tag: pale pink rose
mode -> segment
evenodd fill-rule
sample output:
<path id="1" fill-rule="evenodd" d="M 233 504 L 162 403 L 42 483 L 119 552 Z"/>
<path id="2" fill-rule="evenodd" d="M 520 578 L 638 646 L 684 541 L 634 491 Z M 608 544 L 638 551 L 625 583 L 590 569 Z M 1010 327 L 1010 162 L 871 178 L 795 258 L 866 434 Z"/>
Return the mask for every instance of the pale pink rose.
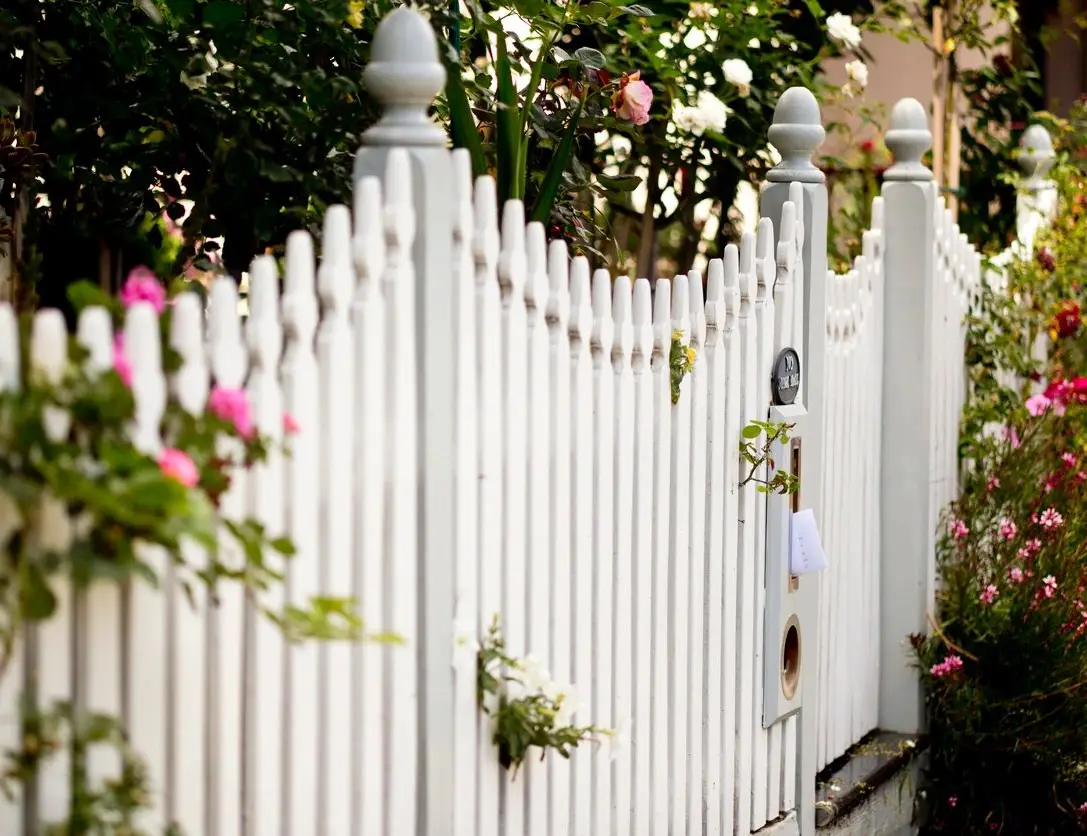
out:
<path id="1" fill-rule="evenodd" d="M 290 413 L 284 413 L 283 418 L 283 430 L 286 435 L 296 435 L 300 430 L 300 426 L 295 418 Z"/>
<path id="2" fill-rule="evenodd" d="M 242 437 L 249 437 L 254 432 L 250 406 L 246 393 L 241 389 L 215 386 L 210 393 L 208 401 L 208 409 L 216 416 L 222 420 L 232 423 Z"/>
<path id="3" fill-rule="evenodd" d="M 1052 402 L 1045 394 L 1039 393 L 1029 397 L 1025 403 L 1026 408 L 1031 416 L 1037 417 L 1043 414 L 1050 406 Z"/>
<path id="4" fill-rule="evenodd" d="M 132 366 L 124 351 L 124 341 L 123 334 L 120 333 L 115 336 L 113 348 L 113 367 L 126 387 L 131 388 L 133 379 L 133 371 Z"/>
<path id="5" fill-rule="evenodd" d="M 195 464 L 185 452 L 175 449 L 169 448 L 162 451 L 158 459 L 158 464 L 162 473 L 167 477 L 172 479 L 186 487 L 194 487 L 199 480 L 199 474 Z"/>
<path id="6" fill-rule="evenodd" d="M 637 125 L 645 125 L 649 120 L 649 111 L 653 98 L 653 92 L 649 85 L 640 80 L 640 73 L 636 72 L 621 79 L 620 87 L 613 100 L 613 108 L 619 118 L 628 120 Z"/>
<path id="7" fill-rule="evenodd" d="M 143 265 L 135 268 L 130 272 L 120 293 L 121 303 L 127 308 L 138 302 L 144 301 L 150 303 L 154 308 L 157 314 L 161 314 L 166 307 L 166 292 L 152 271 Z"/>

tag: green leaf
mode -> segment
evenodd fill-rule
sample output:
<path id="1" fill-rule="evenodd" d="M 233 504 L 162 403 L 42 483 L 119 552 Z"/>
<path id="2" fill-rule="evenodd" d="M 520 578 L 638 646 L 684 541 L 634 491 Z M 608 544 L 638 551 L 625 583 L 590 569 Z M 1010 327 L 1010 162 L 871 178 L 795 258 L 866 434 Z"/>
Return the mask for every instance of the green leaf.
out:
<path id="1" fill-rule="evenodd" d="M 473 175 L 477 177 L 487 174 L 487 167 L 482 145 L 465 87 L 458 67 L 447 65 L 446 99 L 450 110 L 451 130 L 454 148 L 467 149 L 471 158 Z"/>
<path id="2" fill-rule="evenodd" d="M 496 61 L 497 87 L 496 137 L 499 204 L 503 204 L 506 200 L 523 198 L 524 184 L 516 181 L 519 164 L 522 137 L 520 133 L 520 113 L 516 88 L 514 84 L 511 65 L 504 36 L 498 36 L 497 41 L 497 57 Z"/>
<path id="3" fill-rule="evenodd" d="M 742 436 L 747 439 L 754 439 L 761 435 L 762 430 L 759 426 L 752 424 L 745 427 L 742 432 Z"/>
<path id="4" fill-rule="evenodd" d="M 246 14 L 246 5 L 232 0 L 213 0 L 204 10 L 203 18 L 205 23 L 212 26 L 227 26 L 242 21 Z"/>
<path id="5" fill-rule="evenodd" d="M 113 298 L 94 283 L 82 279 L 70 285 L 67 292 L 68 297 L 74 309 L 78 312 L 88 307 L 95 306 L 103 306 L 110 310 L 113 306 Z"/>
<path id="6" fill-rule="evenodd" d="M 606 63 L 606 59 L 603 53 L 596 49 L 589 47 L 582 47 L 574 52 L 574 58 L 580 62 L 585 68 L 598 70 L 603 68 Z"/>
<path id="7" fill-rule="evenodd" d="M 642 178 L 636 175 L 632 175 L 616 177 L 611 177 L 597 174 L 597 179 L 604 187 L 612 191 L 629 192 L 637 188 L 642 183 Z"/>
<path id="8" fill-rule="evenodd" d="M 545 223 L 549 217 L 560 188 L 564 174 L 574 150 L 574 143 L 584 100 L 579 98 L 578 105 L 572 113 L 562 140 L 548 168 L 532 213 L 531 220 Z"/>
<path id="9" fill-rule="evenodd" d="M 822 18 L 824 14 L 824 11 L 818 0 L 805 0 L 807 6 L 812 15 L 818 18 Z"/>
<path id="10" fill-rule="evenodd" d="M 39 621 L 49 618 L 53 613 L 56 607 L 56 598 L 49 585 L 40 565 L 30 560 L 25 566 L 20 574 L 20 595 L 22 614 L 25 619 L 32 621 Z"/>

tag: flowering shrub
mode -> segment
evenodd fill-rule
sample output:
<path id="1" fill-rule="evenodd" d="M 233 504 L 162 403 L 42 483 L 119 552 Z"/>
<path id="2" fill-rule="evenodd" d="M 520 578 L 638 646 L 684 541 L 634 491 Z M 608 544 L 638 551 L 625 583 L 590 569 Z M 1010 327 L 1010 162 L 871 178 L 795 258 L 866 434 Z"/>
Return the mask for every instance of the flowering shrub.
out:
<path id="1" fill-rule="evenodd" d="M 18 637 L 28 624 L 48 619 L 56 611 L 58 582 L 70 580 L 78 590 L 103 579 L 160 584 L 157 566 L 168 562 L 184 590 L 234 581 L 259 592 L 282 580 L 282 560 L 295 552 L 290 538 L 274 536 L 254 519 L 228 517 L 220 503 L 237 473 L 266 460 L 278 443 L 257 430 L 245 391 L 214 387 L 205 412 L 193 415 L 169 399 L 161 423 L 161 449 L 134 444 L 132 430 L 138 419 L 132 387 L 133 370 L 122 339 L 114 345 L 113 369 L 97 369 L 74 339 L 62 375 L 46 377 L 29 364 L 29 320 L 22 320 L 22 388 L 0 392 L 0 541 L 6 571 L 0 574 L 0 676 L 10 660 Z M 73 782 L 68 821 L 42 832 L 120 832 L 106 826 L 147 801 L 146 780 L 136 755 L 125 748 L 123 732 L 112 718 L 83 715 L 64 703 L 42 709 L 28 701 L 20 749 L 8 752 L 4 781 L 29 781 L 42 760 L 63 746 L 71 751 L 74 774 L 82 774 L 88 744 L 119 746 L 126 767 L 119 786 L 89 787 L 84 780 Z M 363 638 L 363 626 L 350 599 L 316 597 L 306 604 L 265 611 L 291 642 L 312 638 L 353 640 Z M 119 303 L 83 288 L 77 297 L 106 303 L 119 323 L 127 306 L 149 303 L 159 313 L 164 336 L 171 316 L 164 291 L 150 271 L 136 269 L 127 280 Z M 164 348 L 166 372 L 178 370 L 181 358 Z M 298 429 L 292 418 L 284 415 L 284 431 Z"/>
<path id="2" fill-rule="evenodd" d="M 1033 251 L 1011 261 L 1006 268 L 1007 287 L 989 288 L 969 325 L 968 362 L 972 393 L 964 413 L 961 449 L 969 463 L 960 499 L 948 509 L 938 547 L 939 585 L 932 637 L 913 639 L 927 694 L 930 747 L 924 790 L 924 833 L 1058 834 L 1087 832 L 1087 569 L 1087 342 L 1081 315 L 1087 224 L 1082 223 L 1084 182 L 1069 153 L 1079 144 L 1072 125 L 1065 125 L 1064 149 L 1054 173 L 1060 196 L 1060 211 Z"/>
<path id="3" fill-rule="evenodd" d="M 498 749 L 500 764 L 516 773 L 532 747 L 540 748 L 542 759 L 550 748 L 565 758 L 569 758 L 571 749 L 595 736 L 611 732 L 592 726 L 576 726 L 571 721 L 578 708 L 572 687 L 561 687 L 554 683 L 540 661 L 531 656 L 521 660 L 508 655 L 497 616 L 477 652 L 477 694 L 480 708 L 494 720 L 493 740 Z"/>

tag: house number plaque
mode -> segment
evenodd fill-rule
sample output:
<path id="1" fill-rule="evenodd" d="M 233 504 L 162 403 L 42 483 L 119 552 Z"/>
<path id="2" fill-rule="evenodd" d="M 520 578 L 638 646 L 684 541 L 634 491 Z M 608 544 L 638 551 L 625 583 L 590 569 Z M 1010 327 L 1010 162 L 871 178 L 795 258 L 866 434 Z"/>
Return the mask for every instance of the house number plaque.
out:
<path id="1" fill-rule="evenodd" d="M 790 346 L 782 349 L 775 361 L 772 374 L 771 387 L 774 404 L 781 406 L 793 404 L 799 390 L 801 377 L 799 354 Z"/>

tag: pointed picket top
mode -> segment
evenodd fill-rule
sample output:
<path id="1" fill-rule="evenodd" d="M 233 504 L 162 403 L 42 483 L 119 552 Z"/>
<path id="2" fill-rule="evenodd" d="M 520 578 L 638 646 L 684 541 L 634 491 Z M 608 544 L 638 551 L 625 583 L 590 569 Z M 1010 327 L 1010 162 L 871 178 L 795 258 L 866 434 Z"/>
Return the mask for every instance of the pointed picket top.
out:
<path id="1" fill-rule="evenodd" d="M 549 243 L 548 256 L 549 294 L 545 313 L 549 326 L 560 328 L 566 327 L 570 314 L 570 263 L 566 243 L 560 239 Z"/>
<path id="2" fill-rule="evenodd" d="M 681 342 L 685 345 L 690 344 L 690 298 L 689 281 L 687 275 L 679 274 L 673 279 L 672 288 L 672 325 L 674 330 L 678 330 L 682 332 Z"/>
<path id="3" fill-rule="evenodd" d="M 724 307 L 725 311 L 724 330 L 726 334 L 736 328 L 740 312 L 741 304 L 739 286 L 740 281 L 739 256 L 739 248 L 734 244 L 728 244 L 723 253 Z"/>
<path id="4" fill-rule="evenodd" d="M 410 156 L 404 148 L 393 148 L 388 155 L 384 191 L 384 214 L 386 253 L 386 264 L 391 263 L 411 269 L 413 264 L 409 251 L 416 234 L 416 219 L 414 213 Z"/>
<path id="5" fill-rule="evenodd" d="M 445 147 L 446 134 L 429 116 L 429 108 L 445 84 L 446 73 L 439 59 L 437 41 L 431 25 L 418 10 L 409 6 L 401 6 L 384 17 L 373 34 L 370 62 L 363 74 L 363 84 L 383 106 L 383 117 L 363 135 L 363 144 L 370 146 L 401 147 L 426 146 Z"/>
<path id="6" fill-rule="evenodd" d="M 705 344 L 706 334 L 706 318 L 703 279 L 701 271 L 691 270 L 688 275 L 690 333 L 690 342 L 698 351 Z"/>
<path id="7" fill-rule="evenodd" d="M 47 382 L 57 384 L 62 380 L 68 363 L 68 333 L 63 315 L 57 309 L 46 309 L 38 312 L 33 321 L 30 345 L 30 362 L 33 375 Z M 44 416 L 44 430 L 54 442 L 66 437 L 71 425 L 71 415 L 67 410 L 49 407 Z"/>
<path id="8" fill-rule="evenodd" d="M 754 235 L 748 232 L 742 235 L 739 250 L 739 268 L 740 316 L 744 317 L 753 316 L 757 292 L 755 271 L 754 267 L 755 245 Z"/>
<path id="9" fill-rule="evenodd" d="M 724 263 L 720 258 L 709 261 L 707 274 L 706 312 L 707 334 L 707 343 L 713 343 L 724 327 Z"/>
<path id="10" fill-rule="evenodd" d="M 590 267 L 588 260 L 583 256 L 577 256 L 571 261 L 570 276 L 570 299 L 569 336 L 573 346 L 580 346 L 591 338 L 592 324 L 591 290 Z"/>
<path id="11" fill-rule="evenodd" d="M 507 200 L 502 210 L 501 245 L 499 256 L 498 271 L 503 300 L 507 300 L 512 294 L 523 293 L 527 270 L 527 262 L 525 250 L 525 229 L 523 203 L 518 200 Z"/>
<path id="12" fill-rule="evenodd" d="M 654 286 L 653 333 L 653 356 L 662 358 L 666 363 L 670 358 L 672 326 L 671 313 L 671 301 L 672 291 L 671 282 L 666 279 L 657 279 Z"/>
<path id="13" fill-rule="evenodd" d="M 619 276 L 612 284 L 612 317 L 614 325 L 613 332 L 612 359 L 616 364 L 629 363 L 633 348 L 634 337 L 632 317 L 632 289 L 629 277 Z"/>
<path id="14" fill-rule="evenodd" d="M 113 331 L 110 313 L 105 307 L 93 306 L 84 309 L 80 314 L 77 325 L 77 341 L 88 353 L 85 363 L 85 367 L 88 373 L 95 376 L 108 371 L 113 367 Z M 204 347 L 200 346 L 201 353 Z"/>
<path id="15" fill-rule="evenodd" d="M 776 260 L 777 272 L 775 290 L 775 296 L 790 284 L 798 255 L 796 241 L 797 205 L 789 200 L 783 204 L 780 220 L 778 244 L 776 250 Z"/>
<path id="16" fill-rule="evenodd" d="M 170 330 L 170 347 L 181 356 L 182 365 L 173 376 L 172 390 L 179 404 L 189 413 L 194 415 L 202 413 L 205 407 L 209 390 L 209 376 L 203 338 L 203 307 L 200 297 L 194 293 L 187 292 L 178 295 L 175 301 Z"/>
<path id="17" fill-rule="evenodd" d="M 127 309 L 124 330 L 124 349 L 132 368 L 132 390 L 136 406 L 132 436 L 133 444 L 142 451 L 149 454 L 156 454 L 161 446 L 160 427 L 166 404 L 166 383 L 162 368 L 160 325 L 155 309 L 148 302 L 137 302 Z"/>
<path id="18" fill-rule="evenodd" d="M 497 216 L 497 201 L 495 180 L 488 176 L 483 176 L 476 179 L 475 184 L 473 205 L 474 213 L 474 236 L 472 242 L 473 259 L 476 267 L 477 281 L 490 279 L 496 270 L 500 247 L 500 237 Z"/>
<path id="19" fill-rule="evenodd" d="M 221 276 L 213 281 L 210 294 L 209 329 L 209 357 L 216 384 L 228 388 L 239 388 L 244 381 L 247 368 L 247 358 L 241 333 L 241 328 L 238 316 L 237 289 L 233 278 Z"/>
<path id="20" fill-rule="evenodd" d="M 599 269 L 593 272 L 591 289 L 592 295 L 592 303 L 593 321 L 590 346 L 595 357 L 599 353 L 606 357 L 610 357 L 614 335 L 614 328 L 611 311 L 612 307 L 612 284 L 610 274 L 605 270 Z"/>
<path id="21" fill-rule="evenodd" d="M 454 217 L 453 226 L 453 240 L 462 252 L 471 253 L 473 242 L 473 204 L 471 155 L 466 149 L 455 149 L 452 154 L 452 200 Z"/>
<path id="22" fill-rule="evenodd" d="M 644 370 L 650 362 L 653 350 L 652 306 L 653 306 L 651 285 L 648 279 L 640 278 L 635 281 L 633 289 L 632 310 L 633 336 L 632 361 L 635 371 Z"/>
<path id="23" fill-rule="evenodd" d="M 889 127 L 885 137 L 885 143 L 892 153 L 894 161 L 884 174 L 884 181 L 931 181 L 934 173 L 922 163 L 923 156 L 932 146 L 933 140 L 925 107 L 914 98 L 903 98 L 895 105 L 891 113 Z"/>
<path id="24" fill-rule="evenodd" d="M 811 91 L 802 87 L 792 87 L 784 92 L 776 105 L 772 124 L 768 132 L 768 138 L 783 158 L 767 175 L 767 181 L 774 182 L 824 183 L 825 175 L 812 162 L 812 157 L 825 140 L 826 135 L 818 102 Z"/>
<path id="25" fill-rule="evenodd" d="M 385 265 L 385 238 L 381 183 L 377 177 L 363 177 L 356 185 L 354 195 L 352 258 L 356 276 L 355 299 L 359 299 L 372 289 L 379 288 Z"/>
<path id="26" fill-rule="evenodd" d="M 9 303 L 3 302 L 0 306 L 0 392 L 17 390 L 21 388 L 22 382 L 20 372 L 20 345 L 18 321 L 13 308 Z"/>
<path id="27" fill-rule="evenodd" d="M 757 280 L 757 298 L 760 300 L 773 299 L 773 287 L 776 276 L 776 262 L 774 248 L 774 231 L 772 219 L 762 217 L 757 224 L 755 255 L 756 263 L 755 267 Z"/>
<path id="28" fill-rule="evenodd" d="M 311 236 L 305 230 L 296 230 L 289 235 L 286 243 L 284 294 L 282 301 L 282 316 L 286 346 L 284 365 L 291 363 L 299 350 L 311 349 L 319 320 L 319 309 L 316 291 L 315 253 Z"/>
<path id="29" fill-rule="evenodd" d="M 326 318 L 338 320 L 346 317 L 355 284 L 352 265 L 351 222 L 350 213 L 346 206 L 338 204 L 329 207 L 325 215 L 322 233 L 321 261 L 317 271 L 317 289 Z"/>
<path id="30" fill-rule="evenodd" d="M 1031 124 L 1023 133 L 1020 139 L 1018 161 L 1026 181 L 1025 186 L 1037 188 L 1044 180 L 1052 166 L 1055 159 L 1055 154 L 1052 137 L 1047 129 L 1039 124 Z"/>
<path id="31" fill-rule="evenodd" d="M 532 221 L 526 228 L 526 279 L 524 287 L 524 298 L 526 306 L 530 311 L 537 311 L 542 315 L 545 310 L 549 293 L 549 282 L 547 272 L 547 244 L 544 224 Z"/>
<path id="32" fill-rule="evenodd" d="M 805 241 L 806 231 L 802 209 L 805 204 L 803 189 L 802 185 L 796 181 L 789 185 L 789 201 L 794 204 L 796 215 L 794 234 L 794 239 L 796 243 L 796 251 L 798 258 L 802 254 Z"/>
<path id="33" fill-rule="evenodd" d="M 250 269 L 249 316 L 246 335 L 251 369 L 274 374 L 278 366 L 282 345 L 282 334 L 279 315 L 279 278 L 275 259 L 270 255 L 261 255 L 253 259 Z"/>

